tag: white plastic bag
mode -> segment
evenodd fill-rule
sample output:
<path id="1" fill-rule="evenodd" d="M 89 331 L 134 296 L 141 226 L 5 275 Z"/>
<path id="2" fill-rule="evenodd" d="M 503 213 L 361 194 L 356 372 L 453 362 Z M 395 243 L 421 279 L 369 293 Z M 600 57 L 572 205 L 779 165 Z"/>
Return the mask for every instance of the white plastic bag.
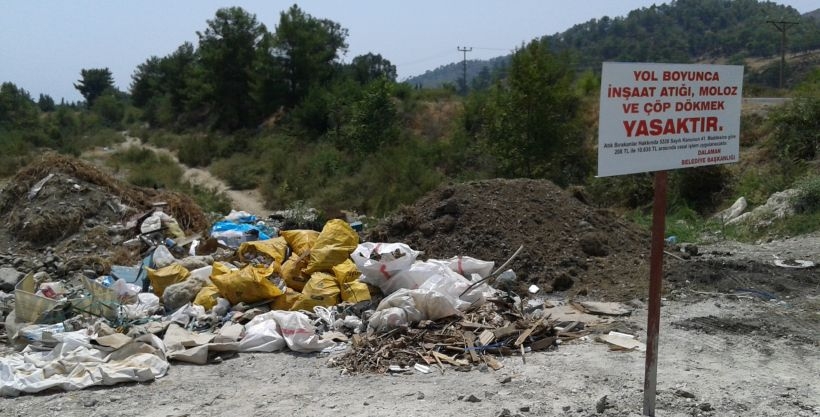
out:
<path id="1" fill-rule="evenodd" d="M 376 311 L 370 318 L 368 325 L 368 331 L 384 332 L 395 328 L 424 320 L 435 320 L 449 316 L 461 314 L 457 307 L 465 303 L 449 295 L 433 290 L 416 290 L 400 289 L 381 301 Z"/>
<path id="2" fill-rule="evenodd" d="M 446 294 L 437 291 L 419 290 L 413 290 L 409 292 L 415 303 L 416 308 L 423 315 L 424 319 L 431 320 L 437 320 L 442 318 L 461 314 L 458 307 L 466 303 Z"/>
<path id="3" fill-rule="evenodd" d="M 160 303 L 159 297 L 152 293 L 149 292 L 145 293 L 140 293 L 137 295 L 138 301 L 135 303 L 123 305 L 123 308 L 126 318 L 134 320 L 148 317 L 162 310 Z"/>
<path id="4" fill-rule="evenodd" d="M 379 304 L 376 310 L 384 310 L 390 308 L 399 308 L 405 311 L 405 315 L 408 322 L 413 323 L 426 319 L 423 313 L 416 308 L 415 302 L 411 294 L 412 290 L 404 289 L 400 289 L 382 300 Z"/>
<path id="5" fill-rule="evenodd" d="M 145 219 L 140 226 L 140 231 L 142 234 L 146 234 L 154 232 L 160 230 L 162 226 L 162 220 L 159 214 L 156 212 L 150 216 Z"/>
<path id="6" fill-rule="evenodd" d="M 268 312 L 255 317 L 245 325 L 245 335 L 241 340 L 239 344 L 239 352 L 274 352 L 284 349 L 287 345 L 285 340 L 276 321 L 271 314 L 273 312 Z"/>
<path id="7" fill-rule="evenodd" d="M 406 268 L 397 272 L 381 274 L 381 275 L 372 274 L 363 276 L 360 280 L 371 285 L 378 286 L 385 295 L 389 295 L 398 290 L 403 289 L 417 289 L 434 274 L 440 273 L 441 266 L 429 264 L 421 261 L 418 261 L 413 263 Z"/>
<path id="8" fill-rule="evenodd" d="M 268 313 L 274 318 L 279 326 L 280 331 L 290 349 L 297 352 L 309 352 L 318 351 L 335 345 L 335 342 L 328 340 L 322 340 L 316 332 L 315 328 L 308 316 L 303 313 L 295 311 L 279 311 L 275 310 Z"/>
<path id="9" fill-rule="evenodd" d="M 430 271 L 429 277 L 417 289 L 429 291 L 436 291 L 448 295 L 454 299 L 454 303 L 462 312 L 471 306 L 478 306 L 486 302 L 485 293 L 489 288 L 483 284 L 473 288 L 466 292 L 472 282 L 448 267 L 448 261 L 431 260 L 426 262 L 425 269 Z"/>
<path id="10" fill-rule="evenodd" d="M 152 259 L 157 268 L 160 269 L 170 265 L 176 261 L 176 259 L 165 245 L 160 245 L 154 250 Z"/>
<path id="11" fill-rule="evenodd" d="M 191 274 L 189 278 L 194 278 L 206 283 L 209 279 L 213 269 L 211 265 L 203 267 L 196 269 L 190 271 Z"/>
<path id="12" fill-rule="evenodd" d="M 195 320 L 201 317 L 206 315 L 204 307 L 196 304 L 189 303 L 184 306 L 173 312 L 170 316 L 170 321 L 178 323 L 181 327 L 185 327 L 192 319 Z"/>
<path id="13" fill-rule="evenodd" d="M 386 295 L 400 288 L 408 288 L 402 284 L 413 284 L 411 282 L 404 282 L 405 278 L 398 277 L 401 284 L 389 282 L 399 274 L 410 269 L 419 253 L 405 244 L 399 243 L 381 243 L 365 242 L 358 245 L 356 249 L 350 256 L 363 276 L 362 281 L 380 287 Z"/>
<path id="14" fill-rule="evenodd" d="M 488 276 L 491 273 L 495 262 L 479 260 L 468 256 L 457 256 L 445 261 L 450 269 L 465 277 L 469 277 L 473 274 L 477 274 L 484 278 Z"/>
<path id="15" fill-rule="evenodd" d="M 411 323 L 407 319 L 406 313 L 403 309 L 396 307 L 391 307 L 373 313 L 368 322 L 368 333 L 382 333 L 401 327 L 407 326 Z"/>
<path id="16" fill-rule="evenodd" d="M 110 288 L 116 294 L 117 298 L 121 303 L 128 304 L 139 302 L 138 295 L 142 290 L 141 286 L 135 284 L 131 284 L 121 279 L 119 279 L 113 283 Z"/>
<path id="17" fill-rule="evenodd" d="M 231 221 L 237 223 L 249 223 L 255 221 L 256 217 L 252 214 L 246 211 L 239 211 L 232 209 L 229 214 L 224 217 L 225 220 Z"/>

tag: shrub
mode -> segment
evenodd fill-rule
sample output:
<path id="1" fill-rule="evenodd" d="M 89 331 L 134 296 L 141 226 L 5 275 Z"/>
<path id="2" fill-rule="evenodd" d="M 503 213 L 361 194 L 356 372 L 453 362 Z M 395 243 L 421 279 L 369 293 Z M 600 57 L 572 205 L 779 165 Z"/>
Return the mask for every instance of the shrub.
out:
<path id="1" fill-rule="evenodd" d="M 723 192 L 728 186 L 730 178 L 728 170 L 723 165 L 715 165 L 684 169 L 674 171 L 670 177 L 670 205 L 691 208 L 700 213 L 705 213 L 712 210 L 722 202 L 724 196 Z"/>
<path id="2" fill-rule="evenodd" d="M 232 188 L 239 190 L 252 189 L 257 187 L 260 183 L 266 172 L 266 163 L 264 159 L 260 159 L 258 155 L 250 154 L 235 154 L 228 158 L 214 161 L 210 168 L 210 170 L 213 174 L 222 179 Z"/>
<path id="3" fill-rule="evenodd" d="M 178 144 L 179 146 L 177 155 L 180 162 L 193 167 L 209 165 L 214 157 L 219 154 L 214 141 L 210 136 L 202 136 L 187 135 L 178 137 Z"/>
<path id="4" fill-rule="evenodd" d="M 793 202 L 795 208 L 798 213 L 813 213 L 820 212 L 820 176 L 812 176 L 799 181 L 794 185 L 799 191 Z"/>

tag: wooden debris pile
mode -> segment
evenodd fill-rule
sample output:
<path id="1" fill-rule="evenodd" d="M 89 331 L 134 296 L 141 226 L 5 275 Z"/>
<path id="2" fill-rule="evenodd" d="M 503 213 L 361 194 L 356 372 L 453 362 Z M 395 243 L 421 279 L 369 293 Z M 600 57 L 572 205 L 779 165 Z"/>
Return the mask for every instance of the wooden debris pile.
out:
<path id="1" fill-rule="evenodd" d="M 401 328 L 382 334 L 357 334 L 352 337 L 351 349 L 341 356 L 331 359 L 331 366 L 342 367 L 344 374 L 399 372 L 437 368 L 443 373 L 447 366 L 459 371 L 469 371 L 482 364 L 497 371 L 505 365 L 498 358 L 517 355 L 526 363 L 525 353 L 555 349 L 560 341 L 565 342 L 586 335 L 587 331 L 573 331 L 584 327 L 583 323 L 551 320 L 549 314 L 538 317 L 526 317 L 507 308 L 500 312 L 497 303 L 487 303 L 480 308 L 461 317 L 451 317 L 436 321 L 423 321 L 412 327 Z"/>

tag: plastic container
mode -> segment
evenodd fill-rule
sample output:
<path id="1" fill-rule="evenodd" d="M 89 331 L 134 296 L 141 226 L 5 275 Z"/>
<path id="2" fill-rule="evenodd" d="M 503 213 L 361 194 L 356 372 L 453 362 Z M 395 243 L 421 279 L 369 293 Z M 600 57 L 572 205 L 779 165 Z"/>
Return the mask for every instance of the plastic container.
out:
<path id="1" fill-rule="evenodd" d="M 54 308 L 59 302 L 59 301 L 46 297 L 35 294 L 38 290 L 34 279 L 33 274 L 28 274 L 15 286 L 15 308 L 17 320 L 22 322 L 35 323 L 46 312 Z"/>

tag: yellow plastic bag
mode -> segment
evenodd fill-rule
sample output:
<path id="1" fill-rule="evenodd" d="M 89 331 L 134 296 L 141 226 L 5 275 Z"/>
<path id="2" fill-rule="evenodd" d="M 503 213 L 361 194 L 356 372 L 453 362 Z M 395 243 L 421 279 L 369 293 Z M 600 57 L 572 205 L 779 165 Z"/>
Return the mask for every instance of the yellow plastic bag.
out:
<path id="1" fill-rule="evenodd" d="M 209 285 L 202 288 L 197 295 L 193 303 L 204 307 L 206 311 L 210 311 L 217 303 L 217 299 L 220 295 L 218 287 L 214 285 Z"/>
<path id="2" fill-rule="evenodd" d="M 315 272 L 311 277 L 306 284 L 301 295 L 290 310 L 303 310 L 312 311 L 314 306 L 334 306 L 340 302 L 340 289 L 335 277 L 329 274 L 320 272 Z"/>
<path id="3" fill-rule="evenodd" d="M 370 300 L 371 296 L 368 285 L 360 281 L 351 281 L 349 282 L 341 283 L 340 286 L 341 293 L 340 293 L 342 301 L 353 303 L 357 303 Z"/>
<path id="4" fill-rule="evenodd" d="M 319 232 L 312 230 L 290 230 L 288 231 L 280 231 L 280 236 L 284 238 L 295 254 L 302 255 L 313 248 L 316 241 L 319 236 Z"/>
<path id="5" fill-rule="evenodd" d="M 294 253 L 281 267 L 279 271 L 280 275 L 285 282 L 287 286 L 301 292 L 303 289 L 310 276 L 302 273 L 302 269 L 306 267 L 309 260 L 308 256 L 301 257 Z"/>
<path id="6" fill-rule="evenodd" d="M 155 295 L 161 298 L 165 289 L 170 285 L 184 281 L 190 276 L 190 272 L 185 268 L 178 264 L 173 264 L 156 270 L 155 269 L 147 268 L 147 274 L 150 282 L 154 290 Z"/>
<path id="7" fill-rule="evenodd" d="M 235 271 L 238 269 L 232 267 L 228 264 L 223 262 L 214 262 L 212 265 L 211 277 L 227 274 L 233 271 Z"/>
<path id="8" fill-rule="evenodd" d="M 267 300 L 271 300 L 283 293 L 276 285 L 267 279 L 274 272 L 272 268 L 255 267 L 249 265 L 237 271 L 232 271 L 226 274 L 221 275 L 211 276 L 212 283 L 218 288 L 220 294 L 225 298 L 233 305 L 241 302 L 248 303 L 254 303 Z"/>
<path id="9" fill-rule="evenodd" d="M 358 280 L 361 275 L 361 273 L 358 269 L 353 261 L 349 259 L 342 263 L 332 267 L 332 271 L 336 277 L 337 281 L 340 285 L 349 282 Z"/>
<path id="10" fill-rule="evenodd" d="M 342 263 L 349 258 L 350 254 L 355 250 L 359 242 L 359 237 L 346 221 L 339 219 L 334 219 L 327 222 L 323 228 L 310 252 L 310 260 L 306 269 L 304 272 L 310 274 L 319 271 L 330 271 L 332 267 Z"/>
<path id="11" fill-rule="evenodd" d="M 277 237 L 268 240 L 244 242 L 238 248 L 238 254 L 240 261 L 247 262 L 260 256 L 265 259 L 265 263 L 268 265 L 275 263 L 281 266 L 285 259 L 288 243 L 283 237 Z"/>
<path id="12" fill-rule="evenodd" d="M 279 296 L 275 297 L 273 302 L 269 304 L 272 310 L 281 310 L 286 311 L 290 310 L 302 295 L 298 292 L 291 288 L 286 288 L 285 293 Z"/>

